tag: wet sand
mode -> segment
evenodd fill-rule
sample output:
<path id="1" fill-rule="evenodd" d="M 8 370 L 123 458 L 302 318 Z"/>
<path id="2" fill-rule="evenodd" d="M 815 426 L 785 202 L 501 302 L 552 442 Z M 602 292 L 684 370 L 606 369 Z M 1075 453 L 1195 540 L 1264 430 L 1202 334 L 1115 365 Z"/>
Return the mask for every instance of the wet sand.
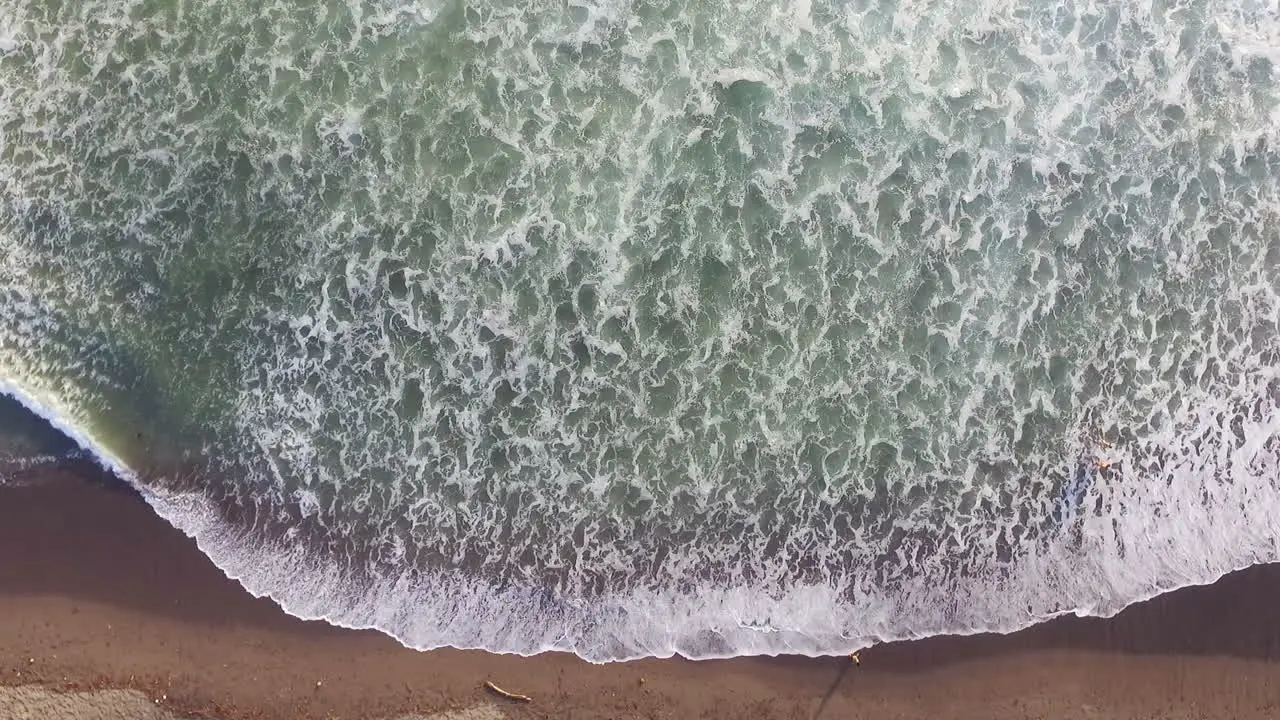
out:
<path id="1" fill-rule="evenodd" d="M 83 462 L 29 476 L 29 484 L 0 487 L 0 686 L 0 718 L 139 717 L 139 706 L 167 710 L 153 717 L 203 717 L 223 720 L 376 719 L 411 716 L 450 720 L 516 718 L 813 718 L 916 718 L 1099 718 L 1280 718 L 1280 566 L 1257 567 L 1229 575 L 1211 587 L 1184 589 L 1131 608 L 1109 620 L 1065 618 L 1013 635 L 931 639 L 869 648 L 856 667 L 845 658 L 758 658 L 700 662 L 672 659 L 594 666 L 562 654 L 525 658 L 466 651 L 414 652 L 373 631 L 351 631 L 289 617 L 269 600 L 254 598 L 224 576 L 181 534 L 152 513 L 138 497 Z M 513 703 L 483 688 L 485 680 L 532 698 L 532 703 Z M 93 695 L 49 695 L 35 686 L 63 691 L 98 690 Z"/>

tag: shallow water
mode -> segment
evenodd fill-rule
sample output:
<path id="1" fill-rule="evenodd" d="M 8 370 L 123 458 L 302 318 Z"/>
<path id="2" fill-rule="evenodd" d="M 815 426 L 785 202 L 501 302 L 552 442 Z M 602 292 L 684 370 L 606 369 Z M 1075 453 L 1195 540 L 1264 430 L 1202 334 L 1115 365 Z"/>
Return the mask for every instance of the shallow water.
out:
<path id="1" fill-rule="evenodd" d="M 880 639 L 1019 627 L 1062 612 L 1110 613 L 1137 599 L 1279 556 L 1276 537 L 1280 239 L 1280 11 L 1275 2 L 1104 3 L 324 2 L 0 2 L 0 380 L 145 486 L 149 500 L 229 573 L 298 615 L 381 629 L 418 648 L 446 645 L 525 653 L 563 648 L 595 661 L 666 654 L 840 653 Z"/>

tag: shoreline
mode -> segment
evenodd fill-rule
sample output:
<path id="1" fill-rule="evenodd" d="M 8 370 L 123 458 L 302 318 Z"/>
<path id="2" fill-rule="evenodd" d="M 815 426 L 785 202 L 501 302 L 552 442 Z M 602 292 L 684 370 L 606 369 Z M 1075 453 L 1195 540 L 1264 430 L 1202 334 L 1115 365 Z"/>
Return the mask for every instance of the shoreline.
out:
<path id="1" fill-rule="evenodd" d="M 79 426 L 59 409 L 59 405 L 40 391 L 0 378 L 0 410 L 16 410 L 21 416 L 19 423 L 32 423 L 36 433 L 44 436 L 44 441 L 57 443 L 64 451 L 73 450 L 51 471 L 57 474 L 65 472 L 104 486 L 110 486 L 134 496 L 154 514 L 159 514 L 168 529 L 175 525 L 191 531 L 190 515 L 176 518 L 169 514 L 163 497 L 168 491 L 197 492 L 196 486 L 186 487 L 183 482 L 194 482 L 200 471 L 170 463 L 145 472 L 132 468 L 90 432 Z M 400 642 L 398 633 L 381 622 L 364 624 L 363 620 L 348 624 L 347 618 L 325 615 L 323 610 L 310 614 L 306 601 L 299 603 L 299 597 L 310 598 L 286 592 L 282 595 L 278 584 L 264 590 L 261 584 L 247 583 L 255 588 L 247 593 L 253 595 L 270 593 L 274 607 L 283 603 L 292 610 L 281 610 L 295 619 L 319 622 L 345 629 L 363 630 L 371 628 Z M 1071 611 L 1065 611 L 1063 615 L 1036 624 L 1021 626 L 1016 629 L 987 630 L 956 635 L 948 635 L 881 641 L 880 645 L 913 642 L 936 637 L 961 637 L 1020 634 L 1063 619 L 1080 619 Z M 246 521 L 236 503 L 209 504 L 205 510 L 217 522 L 245 525 Z M 235 577 L 244 578 L 245 568 L 241 566 L 213 563 L 210 557 L 222 557 L 224 564 L 228 554 L 217 552 L 218 548 L 207 547 L 198 551 L 204 561 L 214 565 L 220 574 L 230 573 Z M 736 659 L 742 657 L 776 657 L 776 655 L 719 655 L 698 656 L 699 661 L 708 660 Z M 22 472 L 17 484 L 30 482 L 24 478 L 31 476 L 37 484 L 43 470 L 37 466 Z M 1170 593 L 1199 586 L 1186 585 L 1133 602 L 1127 607 L 1148 602 Z M 308 531 L 307 523 L 295 517 L 281 527 Z M 544 646 L 537 654 L 571 654 L 571 650 Z M 1214 585 L 1225 577 L 1249 568 L 1243 568 L 1225 574 L 1207 585 Z M 163 478 L 188 478 L 165 486 Z M 493 654 L 506 654 L 472 646 L 467 648 Z M 269 518 L 263 521 L 259 518 L 252 522 L 274 523 L 280 520 Z M 0 489 L 6 485 L 6 478 L 0 473 Z M 176 533 L 186 541 L 185 531 L 180 530 Z M 188 540 L 193 545 L 199 547 L 200 541 Z M 637 658 L 628 658 L 620 662 L 634 662 Z M 164 488 L 157 493 L 156 481 Z"/>
<path id="2" fill-rule="evenodd" d="M 0 492 L 0 686 L 38 685 L 61 689 L 134 688 L 178 717 L 215 717 L 219 720 L 341 718 L 368 720 L 469 709 L 497 718 L 552 717 L 603 718 L 810 718 L 830 693 L 821 717 L 1100 718 L 1150 717 L 1259 718 L 1280 716 L 1280 565 L 1258 566 L 1230 574 L 1213 585 L 1179 590 L 1132 606 L 1111 619 L 1064 617 L 1009 635 L 946 636 L 880 645 L 863 652 L 857 667 L 844 658 L 760 657 L 695 662 L 678 658 L 594 666 L 564 652 L 525 657 L 458 650 L 413 651 L 372 630 L 349 630 L 289 616 L 269 599 L 255 598 L 219 572 L 189 538 L 167 524 L 136 493 L 88 461 L 77 461 Z M 483 688 L 486 681 L 533 698 L 532 704 L 513 703 Z M 0 716 L 6 708 L 13 696 L 0 695 Z"/>

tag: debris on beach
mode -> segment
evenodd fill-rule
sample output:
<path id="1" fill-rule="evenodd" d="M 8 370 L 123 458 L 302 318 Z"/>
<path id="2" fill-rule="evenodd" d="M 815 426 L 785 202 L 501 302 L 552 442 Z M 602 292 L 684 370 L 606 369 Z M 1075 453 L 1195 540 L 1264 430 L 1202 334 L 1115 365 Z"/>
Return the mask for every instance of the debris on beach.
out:
<path id="1" fill-rule="evenodd" d="M 508 691 L 502 688 L 490 681 L 485 681 L 484 686 L 487 689 L 507 699 L 517 702 L 528 703 L 532 702 L 532 698 L 528 696 Z"/>

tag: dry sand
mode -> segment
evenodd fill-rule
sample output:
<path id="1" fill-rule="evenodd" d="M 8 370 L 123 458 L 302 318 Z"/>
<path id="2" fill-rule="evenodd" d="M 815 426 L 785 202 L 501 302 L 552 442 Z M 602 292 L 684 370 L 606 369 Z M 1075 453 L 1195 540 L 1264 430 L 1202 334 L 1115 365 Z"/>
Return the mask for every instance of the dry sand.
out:
<path id="1" fill-rule="evenodd" d="M 33 485 L 0 488 L 0 686 L 0 720 L 82 718 L 265 720 L 429 718 L 433 720 L 488 720 L 530 718 L 811 718 L 821 706 L 822 718 L 1107 719 L 1280 718 L 1280 568 L 1268 565 L 1233 574 L 1211 587 L 1185 589 L 1134 607 L 1109 620 L 1066 618 L 1013 635 L 933 639 L 871 648 L 856 667 L 843 658 L 757 658 L 702 662 L 673 659 L 593 666 L 561 653 L 527 658 L 454 650 L 411 652 L 376 632 L 344 630 L 288 617 L 269 601 L 254 598 L 219 573 L 188 539 L 167 525 L 134 495 L 82 466 L 44 473 Z M 533 697 L 532 704 L 511 703 L 483 689 L 485 680 Z"/>

